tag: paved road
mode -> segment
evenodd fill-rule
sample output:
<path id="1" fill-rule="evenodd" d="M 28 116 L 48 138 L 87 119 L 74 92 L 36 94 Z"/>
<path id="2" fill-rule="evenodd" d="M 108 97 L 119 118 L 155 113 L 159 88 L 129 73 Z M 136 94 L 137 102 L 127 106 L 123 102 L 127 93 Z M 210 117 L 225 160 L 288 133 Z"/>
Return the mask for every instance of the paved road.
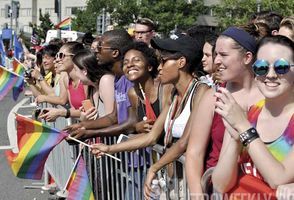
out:
<path id="1" fill-rule="evenodd" d="M 0 149 L 0 200 L 46 200 L 51 196 L 46 191 L 42 193 L 40 189 L 24 189 L 24 186 L 32 186 L 33 181 L 16 178 L 12 173 L 7 163 L 7 161 L 4 155 L 4 151 Z M 17 103 L 13 101 L 11 94 L 8 94 L 0 103 L 0 146 L 9 145 L 9 141 L 7 135 L 7 118 L 10 111 Z M 20 97 L 19 100 L 20 100 L 24 97 Z M 34 183 L 40 183 L 39 181 Z"/>

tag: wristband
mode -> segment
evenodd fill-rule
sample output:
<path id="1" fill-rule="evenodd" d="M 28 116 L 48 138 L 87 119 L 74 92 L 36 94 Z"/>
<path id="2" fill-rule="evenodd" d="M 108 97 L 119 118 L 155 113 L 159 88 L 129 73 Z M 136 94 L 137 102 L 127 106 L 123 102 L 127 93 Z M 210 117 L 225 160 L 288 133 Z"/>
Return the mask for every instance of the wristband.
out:
<path id="1" fill-rule="evenodd" d="M 260 137 L 259 136 L 255 128 L 254 129 L 253 127 L 249 129 L 239 135 L 240 137 L 240 141 L 243 145 L 243 146 L 247 147 L 246 146 L 256 139 Z"/>
<path id="2" fill-rule="evenodd" d="M 67 107 L 66 112 L 65 118 L 69 118 L 70 116 L 70 109 L 68 108 Z"/>

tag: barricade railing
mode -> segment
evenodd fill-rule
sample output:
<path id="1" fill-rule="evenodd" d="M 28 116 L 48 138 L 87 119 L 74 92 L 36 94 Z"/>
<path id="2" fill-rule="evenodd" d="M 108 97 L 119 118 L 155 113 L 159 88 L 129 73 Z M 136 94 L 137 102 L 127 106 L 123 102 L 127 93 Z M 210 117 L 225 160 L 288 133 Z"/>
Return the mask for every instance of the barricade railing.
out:
<path id="1" fill-rule="evenodd" d="M 98 159 L 92 155 L 88 148 L 84 148 L 83 157 L 86 162 L 88 173 L 94 194 L 97 200 L 112 200 L 128 199 L 137 200 L 144 199 L 144 183 L 149 168 L 154 162 L 160 158 L 163 153 L 163 146 L 155 145 L 156 146 L 146 148 L 132 152 L 120 152 L 113 155 L 121 159 L 121 162 L 106 156 L 104 156 Z M 65 141 L 56 146 L 46 162 L 46 169 L 54 179 L 59 190 L 63 189 L 66 182 L 78 152 L 78 145 L 70 145 Z M 163 188 L 161 199 L 189 199 L 188 191 L 186 181 L 184 161 L 186 160 L 183 155 L 172 164 L 174 173 L 172 178 L 168 178 L 167 168 L 165 168 L 158 173 L 158 177 Z M 109 145 L 117 143 L 117 137 L 102 137 L 88 140 L 88 143 L 95 143 L 98 141 Z M 60 129 L 62 129 L 66 126 L 71 124 L 71 122 L 64 118 L 60 117 L 54 123 L 50 123 L 50 126 Z M 43 104 L 42 107 L 52 107 L 48 104 Z"/>
<path id="2" fill-rule="evenodd" d="M 48 179 L 47 184 L 43 189 L 51 189 L 51 187 L 57 187 L 61 191 L 64 187 L 70 174 L 72 167 L 73 167 L 76 156 L 74 152 L 75 152 L 75 147 L 70 145 L 64 140 L 51 151 L 45 164 L 45 170 L 44 175 L 50 177 L 46 174 L 50 173 L 48 174 L 53 178 L 54 182 L 54 184 L 52 184 Z M 56 119 L 56 121 L 52 122 L 47 122 L 45 121 L 43 122 L 53 127 L 61 130 L 62 129 L 67 126 L 71 124 L 71 119 L 66 119 L 61 117 Z M 55 107 L 48 103 L 44 103 L 40 104 L 41 109 L 42 108 Z"/>

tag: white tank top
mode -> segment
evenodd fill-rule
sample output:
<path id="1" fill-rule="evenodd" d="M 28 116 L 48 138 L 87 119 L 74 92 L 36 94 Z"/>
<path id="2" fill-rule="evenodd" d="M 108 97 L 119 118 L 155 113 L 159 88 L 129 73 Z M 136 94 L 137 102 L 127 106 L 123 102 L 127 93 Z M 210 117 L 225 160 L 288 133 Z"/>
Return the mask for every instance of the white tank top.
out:
<path id="1" fill-rule="evenodd" d="M 197 82 L 193 87 L 192 91 L 191 91 L 185 106 L 179 116 L 173 119 L 170 123 L 168 122 L 170 118 L 171 110 L 173 106 L 170 106 L 167 117 L 166 118 L 164 126 L 165 130 L 165 134 L 166 133 L 168 132 L 169 124 L 173 124 L 171 131 L 172 137 L 176 138 L 180 138 L 181 137 L 183 133 L 188 120 L 191 113 L 191 109 L 190 104 L 191 106 L 191 101 L 194 91 L 198 84 Z M 171 122 L 173 121 L 174 119 L 174 122 Z"/>

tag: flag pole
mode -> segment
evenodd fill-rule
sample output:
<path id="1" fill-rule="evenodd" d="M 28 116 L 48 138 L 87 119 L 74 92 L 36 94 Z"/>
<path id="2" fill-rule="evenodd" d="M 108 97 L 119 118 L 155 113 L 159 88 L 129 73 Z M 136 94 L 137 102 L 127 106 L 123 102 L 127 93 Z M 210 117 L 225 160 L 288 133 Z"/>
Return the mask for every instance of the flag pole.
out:
<path id="1" fill-rule="evenodd" d="M 68 137 L 68 138 L 73 140 L 90 148 L 92 148 L 92 146 L 81 141 L 73 137 L 69 136 Z M 107 153 L 104 153 L 105 155 L 110 157 L 120 162 L 121 162 L 121 159 L 118 158 Z"/>
<path id="2" fill-rule="evenodd" d="M 0 65 L 0 68 L 4 69 L 4 70 L 13 74 L 19 77 L 24 79 L 24 77 L 19 75 L 16 73 L 12 71 L 11 71 L 4 67 Z"/>
<path id="3" fill-rule="evenodd" d="M 64 194 L 64 190 L 65 191 L 67 186 L 68 186 L 70 180 L 75 168 L 76 168 L 76 164 L 77 165 L 82 153 L 83 148 L 81 148 L 79 152 L 78 156 L 74 164 L 73 168 L 72 168 L 68 178 L 64 187 L 62 191 L 63 191 Z"/>
<path id="4" fill-rule="evenodd" d="M 145 93 L 143 89 L 141 84 L 139 82 L 139 88 L 141 92 L 145 102 L 145 107 L 146 105 L 146 98 Z M 147 120 L 147 116 L 145 116 L 143 117 L 143 121 L 146 121 Z M 146 115 L 146 113 L 144 114 Z"/>
<path id="5" fill-rule="evenodd" d="M 71 20 L 72 20 L 70 16 L 70 20 L 69 31 L 72 31 L 72 24 Z"/>

